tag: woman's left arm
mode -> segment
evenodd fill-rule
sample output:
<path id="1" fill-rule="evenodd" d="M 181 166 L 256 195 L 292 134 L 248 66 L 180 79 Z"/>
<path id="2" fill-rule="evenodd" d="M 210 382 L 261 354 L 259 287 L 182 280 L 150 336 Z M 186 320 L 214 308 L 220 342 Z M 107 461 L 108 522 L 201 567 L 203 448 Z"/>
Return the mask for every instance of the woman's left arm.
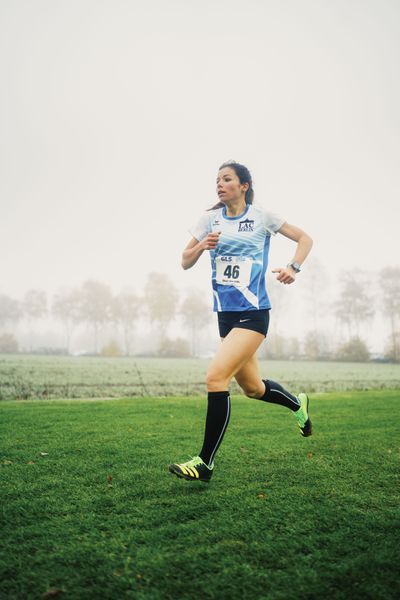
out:
<path id="1" fill-rule="evenodd" d="M 301 266 L 311 250 L 313 244 L 313 240 L 308 234 L 298 227 L 285 222 L 277 232 L 294 241 L 297 242 L 297 246 L 295 254 L 289 264 L 296 263 Z M 286 284 L 294 283 L 296 276 L 296 272 L 292 267 L 288 266 L 284 268 L 277 268 L 272 270 L 273 273 L 278 273 L 277 280 Z"/>

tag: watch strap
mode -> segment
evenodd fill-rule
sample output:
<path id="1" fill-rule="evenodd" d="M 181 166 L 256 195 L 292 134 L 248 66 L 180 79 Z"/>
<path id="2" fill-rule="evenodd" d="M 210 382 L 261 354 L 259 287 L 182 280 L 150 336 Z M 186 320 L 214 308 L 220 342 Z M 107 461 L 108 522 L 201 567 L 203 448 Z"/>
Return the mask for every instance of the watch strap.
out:
<path id="1" fill-rule="evenodd" d="M 288 264 L 287 267 L 291 267 L 296 273 L 299 273 L 301 270 L 300 264 L 296 262 L 292 262 Z"/>

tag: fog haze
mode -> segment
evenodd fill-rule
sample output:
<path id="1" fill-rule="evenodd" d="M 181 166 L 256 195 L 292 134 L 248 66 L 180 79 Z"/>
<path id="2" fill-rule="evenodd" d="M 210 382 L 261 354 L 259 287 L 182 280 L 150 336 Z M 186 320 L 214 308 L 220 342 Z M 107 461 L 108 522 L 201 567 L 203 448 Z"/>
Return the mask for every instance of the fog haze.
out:
<path id="1" fill-rule="evenodd" d="M 253 176 L 256 201 L 309 232 L 314 240 L 313 256 L 326 268 L 337 287 L 342 269 L 364 269 L 372 272 L 400 262 L 398 252 L 400 128 L 399 40 L 400 4 L 392 1 L 237 1 L 150 0 L 145 2 L 60 1 L 4 2 L 0 4 L 0 65 L 1 71 L 0 118 L 0 251 L 1 269 L 0 292 L 19 297 L 31 287 L 53 293 L 60 287 L 79 285 L 87 279 L 98 279 L 119 290 L 127 286 L 140 293 L 150 271 L 166 272 L 180 289 L 197 286 L 211 299 L 208 256 L 187 273 L 180 268 L 180 253 L 190 237 L 187 230 L 216 199 L 215 178 L 220 163 L 232 158 L 247 165 Z M 272 242 L 270 266 L 280 266 L 293 257 L 294 245 L 278 235 Z M 297 284 L 299 302 L 304 296 L 299 276 Z"/>

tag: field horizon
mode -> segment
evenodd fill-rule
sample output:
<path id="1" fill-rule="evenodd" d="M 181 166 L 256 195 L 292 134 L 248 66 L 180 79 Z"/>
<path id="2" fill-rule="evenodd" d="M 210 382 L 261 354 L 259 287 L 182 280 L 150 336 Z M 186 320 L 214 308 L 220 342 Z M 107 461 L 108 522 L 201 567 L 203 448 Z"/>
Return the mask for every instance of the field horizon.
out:
<path id="1" fill-rule="evenodd" d="M 93 357 L 63 357 L 28 355 L 1 355 L 0 360 L 0 400 L 27 399 L 88 398 L 157 397 L 205 395 L 205 378 L 209 359 L 180 359 L 121 357 L 115 358 Z M 383 389 L 400 389 L 400 365 L 387 363 L 352 363 L 297 361 L 275 361 L 259 360 L 262 377 L 277 380 L 294 393 L 305 391 L 313 393 Z M 230 387 L 232 394 L 240 394 L 241 390 L 234 380 Z"/>

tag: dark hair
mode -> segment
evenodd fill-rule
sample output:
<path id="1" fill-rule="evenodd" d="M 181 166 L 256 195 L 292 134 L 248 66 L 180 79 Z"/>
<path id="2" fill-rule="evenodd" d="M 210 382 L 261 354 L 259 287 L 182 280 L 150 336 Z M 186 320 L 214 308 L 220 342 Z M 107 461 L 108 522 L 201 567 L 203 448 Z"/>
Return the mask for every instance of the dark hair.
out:
<path id="1" fill-rule="evenodd" d="M 243 165 L 235 161 L 231 160 L 222 164 L 219 168 L 219 170 L 226 167 L 232 168 L 235 172 L 239 179 L 241 184 L 248 183 L 249 187 L 245 195 L 245 201 L 247 205 L 252 204 L 254 199 L 254 193 L 252 179 L 251 175 L 248 169 Z M 208 210 L 216 209 L 225 206 L 223 202 L 219 202 Z"/>

